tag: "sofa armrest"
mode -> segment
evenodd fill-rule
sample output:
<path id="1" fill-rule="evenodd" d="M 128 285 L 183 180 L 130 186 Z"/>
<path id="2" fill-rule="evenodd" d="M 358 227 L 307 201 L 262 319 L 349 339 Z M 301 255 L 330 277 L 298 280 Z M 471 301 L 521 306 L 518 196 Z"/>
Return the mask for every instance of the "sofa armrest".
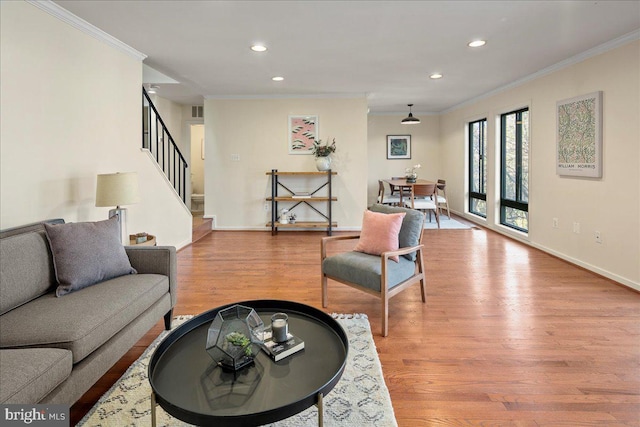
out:
<path id="1" fill-rule="evenodd" d="M 167 276 L 169 279 L 171 302 L 171 307 L 175 306 L 177 299 L 177 260 L 175 247 L 171 246 L 126 246 L 125 249 L 131 264 L 140 274 L 158 274 Z"/>

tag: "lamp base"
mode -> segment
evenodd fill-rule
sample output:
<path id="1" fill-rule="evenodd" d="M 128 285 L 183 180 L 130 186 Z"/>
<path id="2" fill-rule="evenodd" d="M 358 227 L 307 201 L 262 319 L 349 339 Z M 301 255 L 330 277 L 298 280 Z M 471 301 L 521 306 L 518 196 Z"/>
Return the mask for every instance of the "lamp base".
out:
<path id="1" fill-rule="evenodd" d="M 126 229 L 126 215 L 127 209 L 118 207 L 109 211 L 109 218 L 117 217 L 117 221 L 119 226 L 119 231 L 120 241 L 123 245 L 128 244 L 128 237 Z"/>

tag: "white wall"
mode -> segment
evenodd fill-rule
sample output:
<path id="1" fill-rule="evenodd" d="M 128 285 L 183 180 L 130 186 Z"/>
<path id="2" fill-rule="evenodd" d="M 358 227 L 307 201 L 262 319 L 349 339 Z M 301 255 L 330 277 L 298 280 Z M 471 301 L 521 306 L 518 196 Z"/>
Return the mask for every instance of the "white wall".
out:
<path id="1" fill-rule="evenodd" d="M 513 235 L 507 229 L 495 224 L 500 221 L 494 211 L 499 197 L 496 184 L 498 171 L 495 117 L 514 108 L 530 106 L 530 232 L 524 240 L 537 247 L 640 290 L 640 42 L 636 41 L 623 46 L 443 115 L 440 135 L 443 173 L 448 181 L 447 190 L 452 210 L 464 212 L 466 164 L 464 128 L 467 121 L 483 117 L 488 119 L 489 188 L 488 197 L 489 212 L 486 224 L 490 228 Z M 557 175 L 555 169 L 556 127 L 556 101 L 603 90 L 603 177 L 599 179 L 571 178 Z M 597 245 L 594 235 L 595 231 L 601 231 L 603 242 Z M 573 233 L 573 222 L 580 222 L 580 234 Z M 559 229 L 552 228 L 553 218 L 559 218 Z"/>
<path id="2" fill-rule="evenodd" d="M 182 246 L 191 241 L 191 220 L 189 212 L 178 202 L 174 192 L 166 185 L 156 167 L 141 149 L 141 106 L 142 62 L 78 30 L 30 4 L 22 2 L 1 2 L 0 101 L 2 125 L 0 135 L 0 229 L 60 216 L 67 221 L 90 221 L 107 219 L 109 208 L 95 208 L 96 175 L 102 173 L 138 171 L 142 203 L 129 206 L 128 230 L 132 232 L 143 231 L 156 235 L 159 244 Z"/>
<path id="3" fill-rule="evenodd" d="M 420 124 L 410 125 L 402 125 L 401 120 L 406 116 L 378 115 L 369 115 L 368 120 L 368 165 L 369 169 L 368 186 L 368 205 L 376 201 L 378 190 L 378 180 L 395 176 L 404 176 L 406 168 L 419 164 L 421 168 L 417 170 L 419 178 L 435 181 L 444 177 L 441 165 L 441 148 L 438 140 L 440 131 L 439 116 L 433 115 L 415 115 L 421 119 Z M 387 135 L 411 135 L 411 159 L 387 159 Z"/>
<path id="4" fill-rule="evenodd" d="M 157 94 L 149 96 L 153 103 L 177 146 L 183 154 L 188 151 L 189 141 L 185 141 L 181 132 L 183 120 L 183 113 L 184 109 L 182 105 L 169 100 Z"/>
<path id="5" fill-rule="evenodd" d="M 333 155 L 332 169 L 339 174 L 334 178 L 333 193 L 339 200 L 333 204 L 333 219 L 338 222 L 338 228 L 360 228 L 363 211 L 367 204 L 367 105 L 365 97 L 356 99 L 271 99 L 249 100 L 206 100 L 204 109 L 205 121 L 205 216 L 215 216 L 217 228 L 238 229 L 263 229 L 270 218 L 270 213 L 264 210 L 265 200 L 270 194 L 270 178 L 265 173 L 274 169 L 281 171 L 316 171 L 314 157 L 310 155 L 288 155 L 288 115 L 318 115 L 319 139 L 336 138 L 337 150 Z M 238 154 L 241 161 L 231 161 L 231 154 Z"/>
<path id="6" fill-rule="evenodd" d="M 204 193 L 204 161 L 202 157 L 202 145 L 204 138 L 204 125 L 193 125 L 191 128 L 191 159 L 190 163 L 191 175 L 192 191 L 193 193 L 202 194 Z"/>

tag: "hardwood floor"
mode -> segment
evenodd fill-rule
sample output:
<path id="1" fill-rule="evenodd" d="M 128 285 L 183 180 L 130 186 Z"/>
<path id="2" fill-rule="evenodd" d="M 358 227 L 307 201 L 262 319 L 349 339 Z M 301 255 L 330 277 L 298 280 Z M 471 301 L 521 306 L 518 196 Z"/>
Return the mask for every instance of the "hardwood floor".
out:
<path id="1" fill-rule="evenodd" d="M 640 426 L 640 293 L 485 229 L 462 230 L 425 230 L 427 286 L 427 303 L 422 305 L 418 285 L 390 300 L 389 337 L 380 337 L 380 305 L 377 299 L 330 280 L 328 312 L 367 312 L 399 426 Z M 175 314 L 196 314 L 219 305 L 249 299 L 290 299 L 320 308 L 319 242 L 323 232 L 284 232 L 272 237 L 269 232 L 213 232 L 179 252 L 179 293 Z M 72 423 L 77 422 L 163 328 L 160 323 L 71 409 Z"/>

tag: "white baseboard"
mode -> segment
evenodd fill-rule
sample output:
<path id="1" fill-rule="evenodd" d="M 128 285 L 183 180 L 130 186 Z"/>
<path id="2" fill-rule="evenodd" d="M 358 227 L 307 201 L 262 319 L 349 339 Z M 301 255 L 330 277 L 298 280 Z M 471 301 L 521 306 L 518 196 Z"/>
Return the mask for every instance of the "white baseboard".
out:
<path id="1" fill-rule="evenodd" d="M 177 245 L 176 246 L 176 250 L 179 250 L 191 244 L 192 242 L 192 240 L 190 239 L 182 242 Z"/>
<path id="2" fill-rule="evenodd" d="M 605 277 L 610 279 L 635 290 L 640 292 L 640 283 L 636 283 L 628 279 L 598 267 L 566 255 L 541 245 L 534 243 L 528 243 L 533 247 L 562 259 Z"/>
<path id="3" fill-rule="evenodd" d="M 637 291 L 640 291 L 640 284 L 631 280 L 616 274 L 580 260 L 542 245 L 535 243 L 503 230 L 501 228 L 492 226 L 486 221 L 474 218 L 470 215 L 467 215 L 451 210 L 456 214 L 467 220 L 475 223 L 481 226 L 523 243 L 571 263 L 586 269 Z"/>

